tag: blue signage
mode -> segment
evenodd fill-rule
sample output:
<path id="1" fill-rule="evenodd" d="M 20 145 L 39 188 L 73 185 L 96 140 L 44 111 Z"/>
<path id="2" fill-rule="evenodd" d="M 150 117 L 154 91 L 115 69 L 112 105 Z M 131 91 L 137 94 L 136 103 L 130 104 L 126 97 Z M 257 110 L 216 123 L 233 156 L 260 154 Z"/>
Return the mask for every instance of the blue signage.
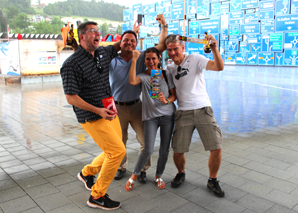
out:
<path id="1" fill-rule="evenodd" d="M 241 0 L 230 0 L 230 11 L 234 11 L 241 10 Z"/>
<path id="2" fill-rule="evenodd" d="M 291 0 L 291 14 L 295 14 L 298 13 L 298 0 Z"/>
<path id="3" fill-rule="evenodd" d="M 249 44 L 246 42 L 240 42 L 240 46 L 239 44 L 240 48 L 240 52 L 246 52 L 244 53 L 249 52 L 250 52 L 250 44 Z"/>
<path id="4" fill-rule="evenodd" d="M 209 18 L 210 8 L 209 0 L 198 0 L 197 3 L 197 19 L 202 19 Z"/>
<path id="5" fill-rule="evenodd" d="M 122 32 L 126 32 L 125 31 L 130 29 L 129 24 L 130 23 L 126 23 L 122 24 Z"/>
<path id="6" fill-rule="evenodd" d="M 196 35 L 200 34 L 200 32 L 199 21 L 190 21 L 189 24 L 189 32 L 190 36 L 192 34 Z"/>
<path id="7" fill-rule="evenodd" d="M 224 49 L 224 42 L 220 41 L 220 43 L 219 47 L 220 45 L 219 50 L 220 54 L 224 54 L 225 50 Z"/>
<path id="8" fill-rule="evenodd" d="M 275 53 L 275 66 L 282 66 L 283 65 L 284 53 Z"/>
<path id="9" fill-rule="evenodd" d="M 285 31 L 297 31 L 298 29 L 298 14 L 295 14 L 291 15 L 287 15 L 277 16 L 275 20 L 275 30 L 276 32 Z"/>
<path id="10" fill-rule="evenodd" d="M 259 0 L 242 0 L 241 3 L 241 8 L 243 9 L 254 8 L 259 7 Z"/>
<path id="11" fill-rule="evenodd" d="M 228 2 L 222 2 L 221 7 L 221 13 L 225 13 L 230 11 L 230 3 Z"/>
<path id="12" fill-rule="evenodd" d="M 202 44 L 192 43 L 188 42 L 187 45 L 188 43 L 188 53 L 191 54 L 202 54 L 204 53 L 203 46 Z"/>
<path id="13" fill-rule="evenodd" d="M 229 15 L 229 24 L 243 24 L 244 22 L 244 11 L 237 11 L 235 12 L 230 12 Z"/>
<path id="14" fill-rule="evenodd" d="M 260 23 L 256 23 L 254 24 L 245 24 L 240 26 L 240 34 L 253 34 L 251 33 L 255 34 L 258 33 L 259 35 L 260 31 Z"/>
<path id="15" fill-rule="evenodd" d="M 284 45 L 284 49 L 289 49 L 298 48 L 298 32 L 293 32 L 291 33 L 285 33 Z"/>
<path id="16" fill-rule="evenodd" d="M 180 35 L 185 36 L 189 35 L 188 34 L 188 22 L 186 21 L 181 20 L 179 23 L 180 27 L 179 30 L 180 28 Z"/>
<path id="17" fill-rule="evenodd" d="M 247 56 L 245 52 L 241 52 L 243 53 L 236 53 L 236 64 L 242 65 L 246 64 L 246 58 Z"/>
<path id="18" fill-rule="evenodd" d="M 171 17 L 171 1 L 169 0 L 165 0 L 167 1 L 162 1 L 163 5 L 163 11 L 164 17 Z"/>
<path id="19" fill-rule="evenodd" d="M 283 33 L 272 33 L 268 34 L 262 34 L 262 47 L 261 51 L 264 52 L 282 52 L 283 48 Z"/>
<path id="20" fill-rule="evenodd" d="M 239 30 L 240 32 L 239 27 L 240 29 L 239 25 L 230 25 L 229 28 L 229 35 L 239 35 Z"/>
<path id="21" fill-rule="evenodd" d="M 274 53 L 259 53 L 258 56 L 258 64 L 261 65 L 272 65 L 270 66 L 274 65 Z"/>
<path id="22" fill-rule="evenodd" d="M 253 8 L 251 9 L 247 9 L 245 10 L 245 14 L 250 14 L 258 12 L 258 8 Z"/>
<path id="23" fill-rule="evenodd" d="M 285 50 L 284 55 L 284 60 L 283 62 L 285 63 L 282 63 L 286 66 L 297 66 L 298 64 L 298 50 L 296 49 L 294 50 Z"/>
<path id="24" fill-rule="evenodd" d="M 255 43 L 251 44 L 251 52 L 260 52 L 261 50 L 261 43 Z"/>
<path id="25" fill-rule="evenodd" d="M 143 14 L 148 14 L 150 12 L 154 12 L 155 10 L 155 4 L 151 4 L 147 5 L 143 5 Z"/>
<path id="26" fill-rule="evenodd" d="M 143 14 L 142 7 L 142 3 L 138 3 L 140 4 L 136 4 L 132 6 L 133 14 L 134 16 L 138 14 Z"/>
<path id="27" fill-rule="evenodd" d="M 274 10 L 275 2 L 274 0 L 269 0 L 271 1 L 260 1 L 259 8 L 261 10 Z"/>
<path id="28" fill-rule="evenodd" d="M 158 12 L 158 14 L 162 14 L 164 11 L 164 2 L 162 1 L 154 3 L 156 4 L 156 12 Z"/>
<path id="29" fill-rule="evenodd" d="M 276 0 L 275 5 L 275 15 L 282 15 L 289 14 L 290 0 Z"/>
<path id="30" fill-rule="evenodd" d="M 262 20 L 261 23 L 261 33 L 272 32 L 274 32 L 274 20 Z"/>
<path id="31" fill-rule="evenodd" d="M 124 23 L 125 21 L 129 21 L 133 19 L 132 10 L 133 9 L 125 9 L 127 10 L 123 10 L 123 19 Z"/>
<path id="32" fill-rule="evenodd" d="M 220 40 L 224 40 L 222 41 L 227 40 L 228 40 L 228 29 L 221 29 L 220 36 Z"/>
<path id="33" fill-rule="evenodd" d="M 173 22 L 175 23 L 169 23 L 168 26 L 168 32 L 169 36 L 171 34 L 179 34 L 179 23 L 177 22 Z"/>
<path id="34" fill-rule="evenodd" d="M 230 40 L 242 41 L 242 35 L 230 35 L 229 37 L 229 41 Z"/>
<path id="35" fill-rule="evenodd" d="M 224 41 L 224 48 L 225 52 L 228 52 L 229 46 L 229 41 Z"/>
<path id="36" fill-rule="evenodd" d="M 146 25 L 156 23 L 157 21 L 156 20 L 157 12 L 149 12 L 149 14 L 147 15 L 145 15 L 145 23 Z"/>
<path id="37" fill-rule="evenodd" d="M 261 35 L 259 34 L 246 34 L 248 35 L 244 35 L 243 41 L 246 41 L 248 43 L 261 43 Z"/>
<path id="38" fill-rule="evenodd" d="M 257 12 L 255 13 L 249 14 L 245 14 L 245 24 L 250 23 L 258 22 L 259 20 L 259 13 Z"/>
<path id="39" fill-rule="evenodd" d="M 239 50 L 239 42 L 237 41 L 229 41 L 229 46 L 228 51 L 231 52 L 238 52 Z"/>
<path id="40" fill-rule="evenodd" d="M 265 19 L 274 19 L 274 10 L 270 10 L 266 11 L 260 11 L 259 14 L 259 18 L 260 20 Z"/>
<path id="41" fill-rule="evenodd" d="M 221 12 L 221 3 L 217 2 L 219 3 L 212 3 L 211 6 L 210 14 L 211 16 L 215 15 L 219 15 Z"/>
<path id="42" fill-rule="evenodd" d="M 257 53 L 247 53 L 247 64 L 250 65 L 258 65 L 258 60 Z"/>
<path id="43" fill-rule="evenodd" d="M 225 54 L 224 63 L 227 64 L 235 65 L 236 63 L 236 53 L 234 52 L 225 52 Z"/>
<path id="44" fill-rule="evenodd" d="M 211 60 L 214 60 L 213 54 L 211 53 L 205 53 L 205 51 L 203 55 L 207 58 Z"/>
<path id="45" fill-rule="evenodd" d="M 171 7 L 171 19 L 173 20 L 184 19 L 184 3 L 182 2 L 183 3 L 172 4 Z"/>
<path id="46" fill-rule="evenodd" d="M 197 0 L 187 0 L 186 5 L 187 3 L 186 14 L 195 14 L 197 10 L 196 11 L 196 6 Z"/>
<path id="47" fill-rule="evenodd" d="M 201 33 L 208 32 L 208 34 L 219 34 L 219 19 L 211 19 L 209 20 L 204 20 L 200 21 L 200 31 Z"/>

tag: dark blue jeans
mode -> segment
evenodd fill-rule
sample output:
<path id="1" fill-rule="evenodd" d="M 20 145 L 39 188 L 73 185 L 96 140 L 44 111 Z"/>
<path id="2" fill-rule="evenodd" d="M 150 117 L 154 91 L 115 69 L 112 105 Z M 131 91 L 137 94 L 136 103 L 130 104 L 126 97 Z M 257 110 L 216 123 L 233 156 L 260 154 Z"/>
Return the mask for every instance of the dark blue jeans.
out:
<path id="1" fill-rule="evenodd" d="M 168 157 L 170 144 L 173 130 L 174 126 L 174 120 L 175 114 L 169 116 L 163 116 L 144 121 L 144 148 L 140 154 L 138 158 L 137 162 L 135 166 L 134 173 L 136 175 L 140 175 L 141 171 L 145 164 L 153 153 L 154 151 L 154 147 L 156 135 L 158 129 L 160 126 L 160 145 L 158 162 L 157 163 L 156 176 L 160 178 L 163 173 Z"/>

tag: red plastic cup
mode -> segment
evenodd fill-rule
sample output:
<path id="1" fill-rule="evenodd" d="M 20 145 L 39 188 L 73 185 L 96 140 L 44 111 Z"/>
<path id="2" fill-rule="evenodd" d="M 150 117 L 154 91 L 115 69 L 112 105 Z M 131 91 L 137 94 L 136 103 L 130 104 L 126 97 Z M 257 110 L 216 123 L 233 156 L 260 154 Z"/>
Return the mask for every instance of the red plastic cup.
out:
<path id="1" fill-rule="evenodd" d="M 110 110 L 114 112 L 112 115 L 114 115 L 118 113 L 115 102 L 113 97 L 109 97 L 104 99 L 103 98 L 102 102 L 105 108 Z"/>

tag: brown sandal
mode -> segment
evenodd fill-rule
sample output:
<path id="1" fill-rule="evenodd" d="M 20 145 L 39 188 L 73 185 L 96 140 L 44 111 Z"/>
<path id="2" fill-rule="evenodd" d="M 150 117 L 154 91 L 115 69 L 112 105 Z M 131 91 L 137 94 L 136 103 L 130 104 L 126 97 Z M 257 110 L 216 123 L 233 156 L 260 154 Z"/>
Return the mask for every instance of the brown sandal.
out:
<path id="1" fill-rule="evenodd" d="M 165 185 L 164 181 L 160 178 L 156 178 L 158 179 L 155 179 L 156 185 L 157 183 L 157 188 L 160 189 L 165 189 Z"/>
<path id="2" fill-rule="evenodd" d="M 135 181 L 130 178 L 129 179 L 126 184 L 125 187 L 125 191 L 131 191 L 133 189 L 135 182 Z"/>

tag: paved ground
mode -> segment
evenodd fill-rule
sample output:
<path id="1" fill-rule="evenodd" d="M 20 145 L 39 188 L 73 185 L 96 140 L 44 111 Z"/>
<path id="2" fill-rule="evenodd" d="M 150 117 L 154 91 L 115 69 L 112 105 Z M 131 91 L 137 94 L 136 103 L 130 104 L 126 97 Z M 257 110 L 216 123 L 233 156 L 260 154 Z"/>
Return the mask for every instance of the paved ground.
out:
<path id="1" fill-rule="evenodd" d="M 220 184 L 227 194 L 224 198 L 217 198 L 206 189 L 208 171 L 207 167 L 208 153 L 204 150 L 197 133 L 194 134 L 190 152 L 186 156 L 187 160 L 186 181 L 178 189 L 172 189 L 169 183 L 176 173 L 171 152 L 163 178 L 167 184 L 165 190 L 158 190 L 153 182 L 159 139 L 156 139 L 156 151 L 153 155 L 153 165 L 148 172 L 149 183 L 143 185 L 138 182 L 132 192 L 125 192 L 124 185 L 130 175 L 138 154 L 138 145 L 133 130 L 130 130 L 128 150 L 129 162 L 128 172 L 121 181 L 113 181 L 108 190 L 111 197 L 122 202 L 122 207 L 115 212 L 196 212 L 241 213 L 262 212 L 279 213 L 298 212 L 298 129 L 297 96 L 298 72 L 294 69 L 280 69 L 253 67 L 245 67 L 226 67 L 225 72 L 217 73 L 206 73 L 207 86 L 216 116 L 225 136 L 224 140 L 223 159 L 219 175 Z M 76 177 L 77 173 L 101 151 L 76 121 L 73 111 L 66 102 L 60 82 L 54 83 L 0 86 L 0 212 L 37 212 L 101 212 L 101 210 L 89 208 L 86 203 L 90 193 Z"/>

